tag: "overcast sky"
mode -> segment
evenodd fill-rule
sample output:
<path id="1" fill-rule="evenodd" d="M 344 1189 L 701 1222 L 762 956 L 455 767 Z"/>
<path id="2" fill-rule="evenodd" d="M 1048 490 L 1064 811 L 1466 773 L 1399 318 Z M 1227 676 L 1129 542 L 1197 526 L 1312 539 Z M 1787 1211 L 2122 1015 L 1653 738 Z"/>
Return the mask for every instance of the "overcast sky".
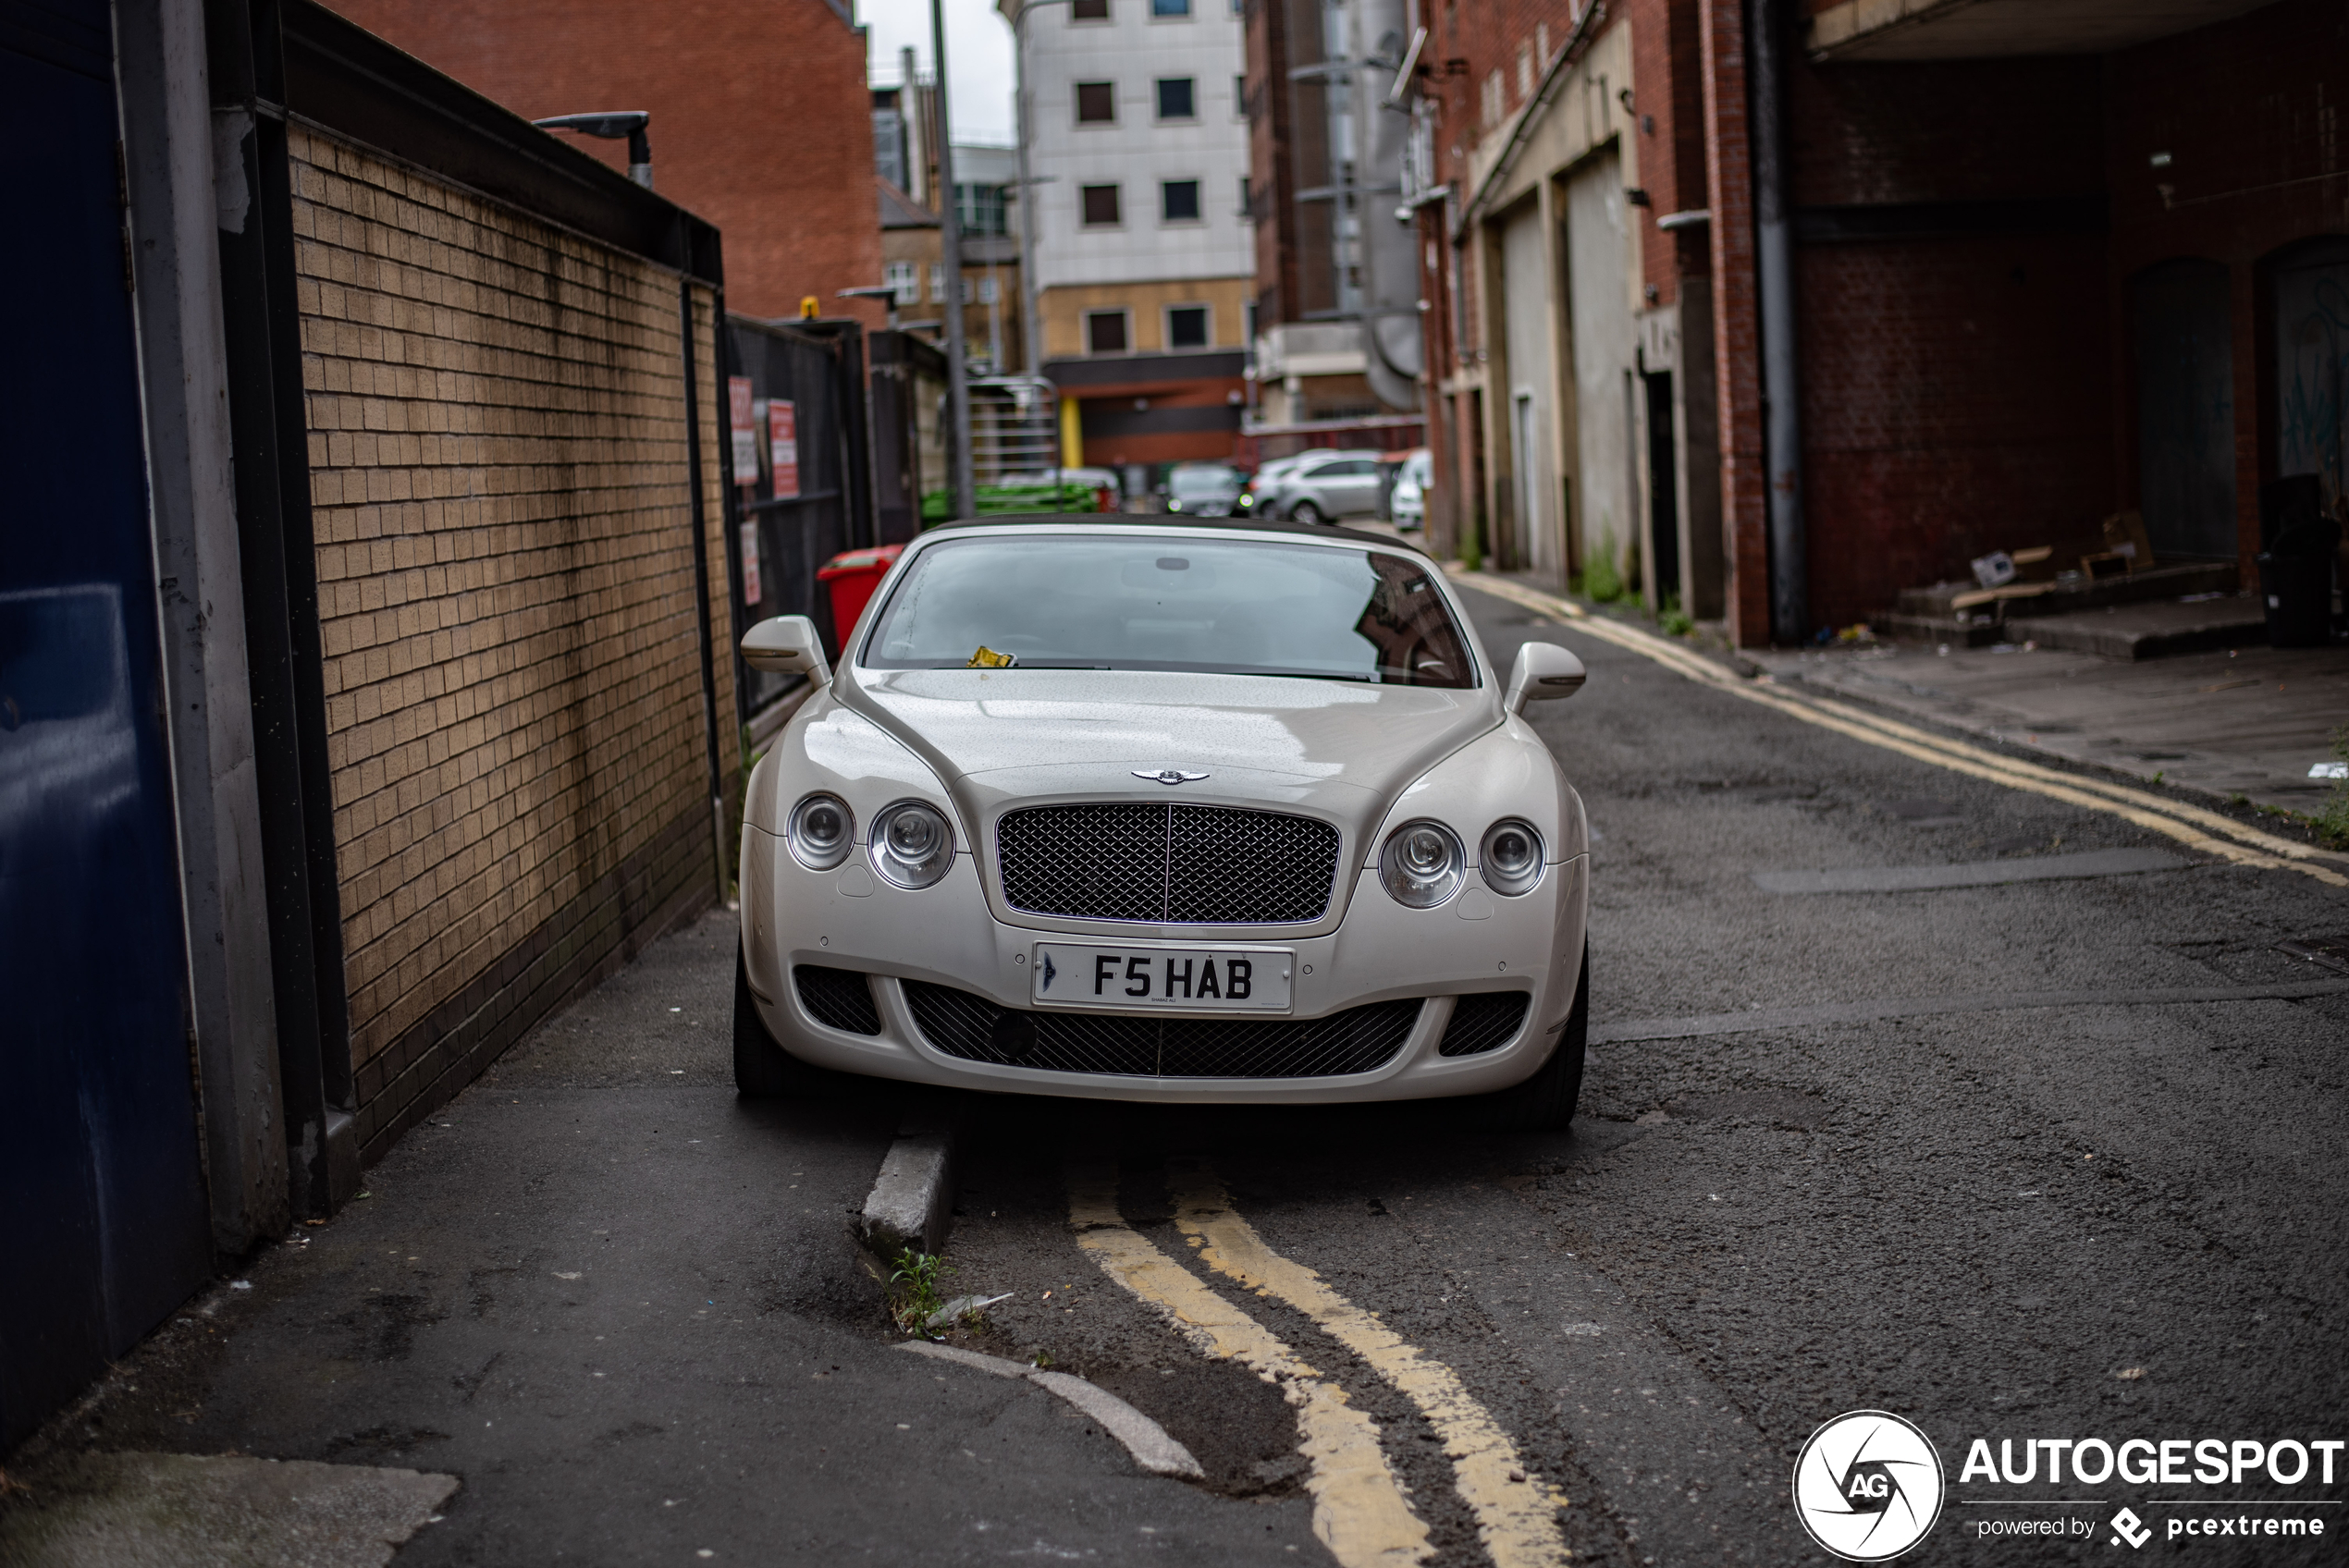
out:
<path id="1" fill-rule="evenodd" d="M 1013 67 L 1010 28 L 989 0 L 943 0 L 948 55 L 953 67 L 947 87 L 955 141 L 1009 145 L 1014 141 Z M 916 49 L 920 71 L 927 75 L 933 68 L 929 0 L 857 0 L 856 15 L 869 29 L 869 80 L 876 86 L 896 85 L 902 77 L 901 50 L 909 44 Z"/>

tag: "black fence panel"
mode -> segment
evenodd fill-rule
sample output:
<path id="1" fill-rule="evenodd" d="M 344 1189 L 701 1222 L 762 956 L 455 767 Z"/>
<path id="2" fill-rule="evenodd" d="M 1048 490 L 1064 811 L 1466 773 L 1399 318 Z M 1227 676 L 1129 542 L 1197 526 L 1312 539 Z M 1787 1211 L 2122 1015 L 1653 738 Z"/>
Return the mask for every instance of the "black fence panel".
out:
<path id="1" fill-rule="evenodd" d="M 774 615 L 806 614 L 815 619 L 829 652 L 837 657 L 838 635 L 818 570 L 841 552 L 874 544 L 865 400 L 862 328 L 855 322 L 826 321 L 781 325 L 732 316 L 726 334 L 729 416 L 734 438 L 720 461 L 728 467 L 729 570 L 736 627 L 745 629 Z M 736 657 L 737 722 L 747 724 L 802 683 L 803 678 L 755 672 Z"/>
<path id="2" fill-rule="evenodd" d="M 940 349 L 905 331 L 873 333 L 870 346 L 874 496 L 874 514 L 880 542 L 909 543 L 921 530 L 921 502 L 924 493 L 949 484 L 941 409 L 947 384 L 946 356 Z"/>

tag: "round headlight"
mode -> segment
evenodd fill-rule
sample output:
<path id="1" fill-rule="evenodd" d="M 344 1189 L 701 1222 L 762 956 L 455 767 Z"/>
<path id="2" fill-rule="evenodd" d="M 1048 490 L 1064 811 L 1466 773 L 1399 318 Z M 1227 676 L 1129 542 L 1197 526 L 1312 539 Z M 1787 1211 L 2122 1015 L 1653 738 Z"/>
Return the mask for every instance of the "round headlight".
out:
<path id="1" fill-rule="evenodd" d="M 875 818 L 870 838 L 872 865 L 885 879 L 904 888 L 919 888 L 937 883 L 952 866 L 955 844 L 952 826 L 940 811 L 922 802 L 909 801 L 891 805 Z"/>
<path id="2" fill-rule="evenodd" d="M 1442 824 L 1428 819 L 1403 824 L 1388 836 L 1380 854 L 1380 876 L 1383 885 L 1393 899 L 1408 907 L 1424 909 L 1436 907 L 1450 898 L 1461 884 L 1465 855 L 1458 837 Z"/>
<path id="3" fill-rule="evenodd" d="M 823 871 L 835 868 L 845 861 L 853 847 L 854 816 L 848 806 L 837 797 L 822 792 L 805 797 L 793 810 L 787 823 L 786 839 L 793 857 L 811 870 Z"/>
<path id="4" fill-rule="evenodd" d="M 1543 840 L 1531 826 L 1518 819 L 1506 819 L 1489 827 L 1480 844 L 1480 869 L 1482 879 L 1493 891 L 1507 896 L 1518 896 L 1529 891 L 1540 880 L 1544 862 Z"/>

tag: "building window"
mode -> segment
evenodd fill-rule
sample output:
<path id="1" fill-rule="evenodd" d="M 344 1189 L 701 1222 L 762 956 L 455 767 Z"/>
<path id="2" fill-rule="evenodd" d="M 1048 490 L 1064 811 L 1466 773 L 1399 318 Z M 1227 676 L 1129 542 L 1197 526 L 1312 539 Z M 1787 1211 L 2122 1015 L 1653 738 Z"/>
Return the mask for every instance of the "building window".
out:
<path id="1" fill-rule="evenodd" d="M 1166 345 L 1169 349 L 1203 349 L 1210 346 L 1211 339 L 1209 306 L 1201 305 L 1168 306 L 1165 314 Z"/>
<path id="2" fill-rule="evenodd" d="M 1101 124 L 1115 123 L 1114 83 L 1105 82 L 1080 82 L 1076 84 L 1076 121 L 1080 124 Z"/>
<path id="3" fill-rule="evenodd" d="M 1250 100 L 1245 74 L 1234 78 L 1234 97 L 1235 114 L 1239 116 L 1254 118 L 1254 106 Z"/>
<path id="4" fill-rule="evenodd" d="M 1195 80 L 1190 78 L 1157 79 L 1156 85 L 1158 118 L 1162 121 L 1176 120 L 1191 120 L 1197 118 Z"/>
<path id="5" fill-rule="evenodd" d="M 1122 221 L 1119 185 L 1109 184 L 1080 187 L 1083 224 L 1087 227 L 1110 227 L 1119 225 Z"/>
<path id="6" fill-rule="evenodd" d="M 1187 18 L 1192 15 L 1191 0 L 1150 0 L 1150 14 L 1153 18 Z"/>
<path id="7" fill-rule="evenodd" d="M 990 273 L 978 279 L 978 302 L 991 306 L 998 302 L 1000 298 L 997 276 Z"/>
<path id="8" fill-rule="evenodd" d="M 1126 352 L 1128 348 L 1127 315 L 1125 311 L 1120 309 L 1088 312 L 1085 317 L 1087 349 L 1091 354 L 1117 354 Z"/>
<path id="9" fill-rule="evenodd" d="M 1007 188 L 1000 185 L 977 185 L 957 183 L 958 216 L 963 234 L 974 236 L 1002 236 L 1007 233 L 1006 195 Z"/>
<path id="10" fill-rule="evenodd" d="M 1241 176 L 1238 182 L 1239 197 L 1239 209 L 1237 214 L 1243 221 L 1254 221 L 1256 216 L 1253 202 L 1251 178 L 1248 176 Z"/>
<path id="11" fill-rule="evenodd" d="M 884 285 L 891 289 L 892 305 L 902 307 L 916 305 L 921 300 L 916 263 L 909 261 L 893 261 L 884 263 Z"/>
<path id="12" fill-rule="evenodd" d="M 1071 17 L 1073 21 L 1106 21 L 1110 19 L 1109 0 L 1073 0 Z"/>
<path id="13" fill-rule="evenodd" d="M 1162 181 L 1162 221 L 1168 223 L 1198 222 L 1201 216 L 1199 181 L 1193 179 Z"/>
<path id="14" fill-rule="evenodd" d="M 946 298 L 945 275 L 943 263 L 930 264 L 929 272 L 929 294 L 931 302 L 943 302 Z"/>
<path id="15" fill-rule="evenodd" d="M 905 162 L 904 122 L 894 104 L 887 109 L 875 109 L 871 114 L 874 137 L 877 172 L 902 190 L 907 187 L 908 178 Z"/>

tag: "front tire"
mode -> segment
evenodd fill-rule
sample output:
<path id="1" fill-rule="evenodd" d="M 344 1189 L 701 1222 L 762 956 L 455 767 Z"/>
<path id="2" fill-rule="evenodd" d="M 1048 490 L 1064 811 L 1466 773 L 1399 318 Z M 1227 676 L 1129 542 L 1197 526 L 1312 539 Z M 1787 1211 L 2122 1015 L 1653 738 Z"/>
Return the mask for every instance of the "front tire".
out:
<path id="1" fill-rule="evenodd" d="M 823 1077 L 821 1071 L 793 1058 L 773 1038 L 760 1016 L 747 979 L 746 961 L 738 946 L 736 981 L 732 1020 L 734 1075 L 739 1096 L 747 1098 L 804 1097 L 815 1092 Z"/>
<path id="2" fill-rule="evenodd" d="M 1589 962 L 1586 944 L 1578 978 L 1576 998 L 1550 1059 L 1525 1082 L 1487 1097 L 1495 1129 L 1507 1132 L 1554 1132 L 1568 1127 L 1576 1109 L 1584 1073 L 1589 1016 Z"/>
<path id="3" fill-rule="evenodd" d="M 1323 525 L 1326 520 L 1315 504 L 1310 501 L 1300 501 L 1291 510 L 1291 521 L 1310 526 Z"/>

